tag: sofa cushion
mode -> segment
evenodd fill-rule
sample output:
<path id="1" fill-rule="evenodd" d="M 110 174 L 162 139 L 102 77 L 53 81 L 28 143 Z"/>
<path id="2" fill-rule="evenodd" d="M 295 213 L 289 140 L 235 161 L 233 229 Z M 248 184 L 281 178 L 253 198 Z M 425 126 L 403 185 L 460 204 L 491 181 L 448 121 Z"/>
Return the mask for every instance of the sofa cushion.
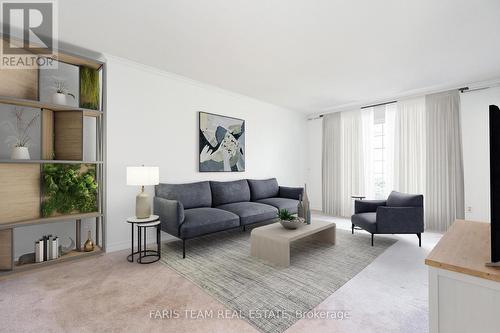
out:
<path id="1" fill-rule="evenodd" d="M 261 203 L 273 206 L 277 208 L 278 209 L 286 209 L 290 212 L 294 214 L 297 213 L 298 209 L 298 205 L 299 201 L 294 199 L 282 198 L 269 198 L 265 199 L 257 200 L 258 203 Z"/>
<path id="2" fill-rule="evenodd" d="M 248 180 L 249 185 L 251 193 L 251 200 L 254 201 L 267 198 L 277 197 L 279 192 L 279 186 L 275 177 L 270 179 L 260 180 Z"/>
<path id="3" fill-rule="evenodd" d="M 277 208 L 272 206 L 260 203 L 250 202 L 239 202 L 235 203 L 232 203 L 219 206 L 216 208 L 229 211 L 239 216 L 241 225 L 246 225 L 258 222 L 269 220 L 277 217 Z"/>
<path id="4" fill-rule="evenodd" d="M 239 226 L 240 225 L 238 216 L 228 211 L 215 208 L 195 208 L 191 209 L 186 209 L 184 212 L 185 217 L 183 222 L 180 227 L 180 238 L 190 238 L 214 232 L 221 231 Z"/>
<path id="5" fill-rule="evenodd" d="M 407 194 L 395 191 L 392 191 L 388 197 L 386 205 L 389 207 L 423 207 L 423 195 Z"/>
<path id="6" fill-rule="evenodd" d="M 358 226 L 367 231 L 371 233 L 376 233 L 377 229 L 376 218 L 376 213 L 374 212 L 369 212 L 365 213 L 362 213 L 356 214 L 351 217 L 351 220 L 354 225 Z"/>
<path id="7" fill-rule="evenodd" d="M 226 182 L 210 181 L 211 190 L 212 194 L 212 205 L 215 207 L 225 204 L 228 204 L 238 202 L 246 202 L 250 201 L 250 191 L 248 183 L 246 179 L 242 179 L 244 180 L 230 181 Z"/>
<path id="8" fill-rule="evenodd" d="M 185 209 L 205 207 L 212 207 L 212 195 L 210 185 L 208 181 L 191 183 L 181 184 L 160 184 L 154 187 L 156 196 L 171 200 L 177 200 L 181 202 Z"/>
<path id="9" fill-rule="evenodd" d="M 285 198 L 294 199 L 299 200 L 300 196 L 302 196 L 305 190 L 301 187 L 288 187 L 280 186 L 279 188 L 279 192 L 278 197 Z"/>

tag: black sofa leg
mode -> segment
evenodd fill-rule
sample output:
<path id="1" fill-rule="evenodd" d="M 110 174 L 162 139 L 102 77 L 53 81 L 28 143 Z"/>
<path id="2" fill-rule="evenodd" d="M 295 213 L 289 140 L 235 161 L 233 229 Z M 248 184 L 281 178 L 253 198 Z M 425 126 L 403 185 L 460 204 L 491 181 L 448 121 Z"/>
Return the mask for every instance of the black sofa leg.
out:
<path id="1" fill-rule="evenodd" d="M 421 233 L 417 233 L 417 236 L 419 240 L 419 247 L 421 247 Z"/>
<path id="2" fill-rule="evenodd" d="M 246 226 L 244 224 L 243 226 L 243 232 L 247 231 L 246 230 Z"/>
<path id="3" fill-rule="evenodd" d="M 354 234 L 354 225 L 353 223 L 351 229 L 352 227 L 352 234 Z"/>
<path id="4" fill-rule="evenodd" d="M 185 257 L 185 241 L 183 238 L 182 242 L 183 240 L 183 260 Z"/>
<path id="5" fill-rule="evenodd" d="M 371 237 L 371 246 L 374 246 L 374 235 L 372 232 Z"/>

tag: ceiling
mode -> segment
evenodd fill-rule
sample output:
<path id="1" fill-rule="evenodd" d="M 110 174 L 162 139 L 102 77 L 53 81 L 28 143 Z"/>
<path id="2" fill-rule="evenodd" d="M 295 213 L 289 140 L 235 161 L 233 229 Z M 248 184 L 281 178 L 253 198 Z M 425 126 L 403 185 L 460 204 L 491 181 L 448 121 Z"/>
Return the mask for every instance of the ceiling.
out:
<path id="1" fill-rule="evenodd" d="M 59 0 L 59 34 L 62 41 L 104 53 L 126 58 L 281 106 L 309 114 L 327 111 L 343 105 L 365 101 L 373 101 L 431 87 L 456 84 L 500 78 L 500 0 L 388 0 L 384 1 L 356 0 L 213 0 L 207 1 L 179 0 L 175 1 L 91 0 Z"/>

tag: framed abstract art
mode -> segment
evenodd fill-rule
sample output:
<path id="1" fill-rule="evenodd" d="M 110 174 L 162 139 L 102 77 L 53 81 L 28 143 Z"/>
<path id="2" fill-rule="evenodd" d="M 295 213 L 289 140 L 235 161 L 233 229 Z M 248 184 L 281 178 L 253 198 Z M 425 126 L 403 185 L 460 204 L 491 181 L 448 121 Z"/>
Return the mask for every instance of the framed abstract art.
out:
<path id="1" fill-rule="evenodd" d="M 240 172 L 245 171 L 245 121 L 241 119 L 219 115 L 203 112 L 199 112 L 199 172 Z"/>

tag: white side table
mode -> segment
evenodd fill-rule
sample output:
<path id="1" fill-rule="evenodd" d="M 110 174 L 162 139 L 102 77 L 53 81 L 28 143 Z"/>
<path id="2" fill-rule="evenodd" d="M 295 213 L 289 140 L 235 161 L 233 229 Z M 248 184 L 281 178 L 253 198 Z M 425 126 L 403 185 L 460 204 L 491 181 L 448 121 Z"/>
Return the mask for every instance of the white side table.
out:
<path id="1" fill-rule="evenodd" d="M 161 256 L 161 247 L 160 224 L 159 215 L 151 215 L 149 218 L 139 219 L 135 217 L 131 217 L 127 218 L 127 223 L 131 223 L 131 254 L 126 257 L 129 262 L 134 262 L 134 257 L 137 253 L 138 257 L 137 262 L 141 264 L 147 264 L 155 262 L 159 260 Z M 156 232 L 157 250 L 147 250 L 147 244 L 146 231 L 148 227 L 156 227 Z M 134 252 L 134 225 L 138 226 L 137 227 L 137 231 L 138 235 L 137 240 L 137 250 L 138 251 Z M 152 257 L 156 259 L 147 261 L 142 260 L 147 257 Z"/>
<path id="2" fill-rule="evenodd" d="M 355 208 L 354 210 L 355 205 L 355 201 L 358 200 L 363 200 L 367 197 L 366 196 L 358 194 L 353 194 L 352 196 L 351 194 L 351 199 L 353 199 L 353 213 L 355 213 Z M 354 234 L 354 230 L 362 230 L 362 228 L 355 226 L 352 223 L 352 234 Z"/>

